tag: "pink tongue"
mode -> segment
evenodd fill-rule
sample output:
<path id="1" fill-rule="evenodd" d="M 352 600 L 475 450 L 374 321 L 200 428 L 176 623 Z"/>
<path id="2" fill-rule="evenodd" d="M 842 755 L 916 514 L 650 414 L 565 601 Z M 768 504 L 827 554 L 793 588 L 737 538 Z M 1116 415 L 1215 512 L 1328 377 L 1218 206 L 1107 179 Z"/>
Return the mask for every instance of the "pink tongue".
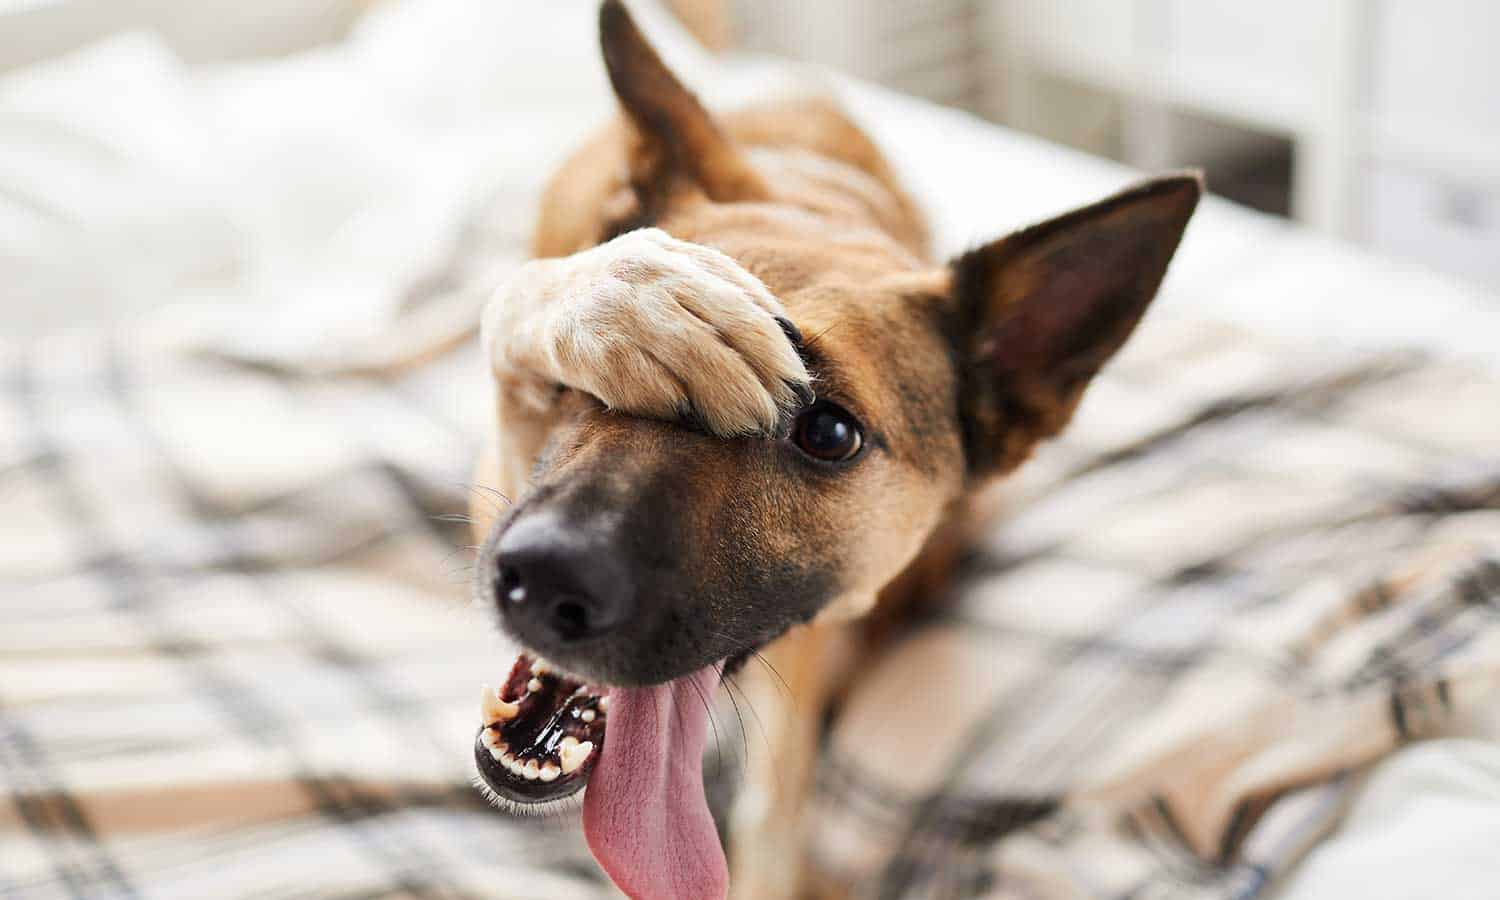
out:
<path id="1" fill-rule="evenodd" d="M 654 688 L 611 689 L 606 737 L 601 755 L 590 776 L 584 799 L 584 831 L 592 853 L 618 887 L 631 897 L 658 900 L 707 900 L 727 895 L 728 877 L 726 860 L 708 807 L 702 781 L 702 758 L 706 740 L 707 704 L 713 698 L 718 679 L 718 666 L 712 666 Z"/>

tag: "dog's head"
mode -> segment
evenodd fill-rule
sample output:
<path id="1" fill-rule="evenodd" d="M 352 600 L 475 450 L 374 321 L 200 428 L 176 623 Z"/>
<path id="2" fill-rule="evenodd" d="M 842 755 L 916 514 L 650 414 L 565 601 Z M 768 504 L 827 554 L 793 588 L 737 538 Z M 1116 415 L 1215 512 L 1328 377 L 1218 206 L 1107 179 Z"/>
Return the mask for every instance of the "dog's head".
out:
<path id="1" fill-rule="evenodd" d="M 1088 383 L 1133 330 L 1157 289 L 1201 191 L 1193 175 L 1159 179 L 968 252 L 944 267 L 927 266 L 890 234 L 899 224 L 880 220 L 875 178 L 837 159 L 818 162 L 829 173 L 812 183 L 803 155 L 740 148 L 671 75 L 617 4 L 605 4 L 603 48 L 614 85 L 636 134 L 632 209 L 599 227 L 603 236 L 622 219 L 716 246 L 762 280 L 788 311 L 817 392 L 783 436 L 722 439 L 685 424 L 616 415 L 582 397 L 547 442 L 528 491 L 497 527 L 480 570 L 516 638 L 569 669 L 617 685 L 655 684 L 741 654 L 816 616 L 859 615 L 913 558 L 956 497 L 1019 464 L 1035 444 L 1065 426 Z M 506 605 L 507 592 L 525 586 L 529 603 Z M 841 202 L 874 210 L 863 217 L 835 208 Z"/>
<path id="2" fill-rule="evenodd" d="M 760 279 L 784 306 L 795 326 L 787 331 L 814 378 L 815 395 L 779 434 L 722 438 L 684 423 L 613 414 L 585 396 L 564 397 L 569 412 L 547 437 L 527 490 L 493 528 L 479 562 L 479 587 L 512 635 L 545 659 L 581 677 L 552 684 L 519 667 L 495 700 L 504 716 L 529 687 L 570 697 L 584 679 L 617 687 L 658 685 L 734 661 L 809 619 L 860 616 L 912 561 L 958 498 L 1020 464 L 1035 444 L 1064 428 L 1089 382 L 1132 332 L 1156 291 L 1201 192 L 1195 175 L 1160 179 L 974 249 L 944 266 L 927 265 L 914 245 L 920 229 L 868 140 L 827 109 L 721 127 L 663 65 L 617 3 L 606 2 L 601 20 L 605 58 L 632 135 L 627 196 L 600 205 L 595 240 L 644 224 L 717 248 Z M 552 740 L 597 738 L 596 731 L 573 729 Z M 760 147 L 734 135 L 764 135 Z"/>

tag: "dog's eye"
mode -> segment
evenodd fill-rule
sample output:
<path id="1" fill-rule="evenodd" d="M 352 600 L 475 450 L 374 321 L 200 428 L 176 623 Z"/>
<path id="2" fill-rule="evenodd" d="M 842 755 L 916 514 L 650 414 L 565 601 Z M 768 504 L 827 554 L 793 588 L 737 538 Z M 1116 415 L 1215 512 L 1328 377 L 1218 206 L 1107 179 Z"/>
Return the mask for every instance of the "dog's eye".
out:
<path id="1" fill-rule="evenodd" d="M 820 402 L 802 412 L 794 424 L 791 437 L 796 447 L 807 455 L 817 460 L 827 462 L 839 462 L 851 459 L 860 451 L 863 441 L 862 431 L 857 420 L 845 410 L 829 402 Z"/>

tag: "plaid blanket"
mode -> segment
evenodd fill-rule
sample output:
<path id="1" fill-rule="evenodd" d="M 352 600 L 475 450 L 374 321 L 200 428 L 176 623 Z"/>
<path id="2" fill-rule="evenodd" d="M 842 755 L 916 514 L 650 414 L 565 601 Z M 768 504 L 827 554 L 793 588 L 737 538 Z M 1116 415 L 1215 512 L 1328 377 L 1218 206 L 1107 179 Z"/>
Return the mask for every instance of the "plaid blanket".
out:
<path id="1" fill-rule="evenodd" d="M 1250 897 L 1264 891 L 1333 822 L 1360 768 L 1405 741 L 1467 727 L 1500 673 L 1500 383 L 1423 357 L 1289 348 L 1217 327 L 1155 318 L 1091 393 L 1075 427 L 1006 488 L 1004 520 L 976 548 L 950 605 L 919 624 L 870 670 L 828 729 L 808 853 L 817 876 L 861 896 Z M 596 897 L 607 892 L 571 821 L 514 820 L 486 806 L 469 786 L 475 686 L 507 662 L 466 604 L 464 533 L 444 517 L 464 510 L 469 464 L 488 409 L 482 365 L 468 348 L 393 373 L 311 375 L 145 332 L 64 337 L 0 351 L 0 783 L 0 895 L 8 897 Z M 755 728 L 724 712 L 716 768 L 726 781 Z"/>

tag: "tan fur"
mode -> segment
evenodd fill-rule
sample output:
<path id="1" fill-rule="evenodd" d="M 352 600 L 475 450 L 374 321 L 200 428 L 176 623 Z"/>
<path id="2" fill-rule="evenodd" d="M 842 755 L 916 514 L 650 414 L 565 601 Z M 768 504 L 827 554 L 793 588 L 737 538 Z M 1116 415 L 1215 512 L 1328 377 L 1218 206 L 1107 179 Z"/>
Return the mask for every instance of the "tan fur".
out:
<path id="1" fill-rule="evenodd" d="M 736 380 L 761 385 L 746 369 L 805 379 L 801 366 L 778 355 L 789 347 L 767 314 L 784 314 L 770 294 L 721 277 L 683 279 L 720 301 L 709 317 L 757 321 L 755 334 L 775 337 L 755 357 L 711 365 L 698 353 L 657 363 L 675 352 L 660 339 L 660 323 L 640 323 L 664 292 L 654 289 L 662 270 L 692 270 L 690 247 L 718 247 L 745 268 L 757 284 L 804 285 L 794 318 L 806 333 L 843 349 L 829 352 L 849 368 L 848 381 L 861 382 L 857 367 L 879 368 L 893 333 L 886 315 L 859 316 L 848 295 L 857 290 L 875 294 L 884 280 L 894 287 L 942 288 L 917 250 L 926 242 L 924 228 L 865 139 L 832 105 L 804 102 L 780 113 L 795 126 L 778 132 L 771 111 L 727 118 L 730 132 L 747 144 L 754 139 L 794 139 L 793 147 L 759 147 L 755 155 L 779 193 L 799 202 L 715 206 L 690 200 L 660 219 L 662 229 L 692 241 L 673 241 L 657 230 L 633 232 L 564 260 L 538 264 L 504 289 L 486 317 L 486 345 L 499 382 L 501 433 L 534 415 L 540 384 L 567 384 L 627 411 L 670 418 L 699 384 L 723 434 L 767 428 L 782 397 L 764 390 L 753 405 L 716 404 L 711 387 Z M 863 544 L 852 567 L 868 576 L 827 607 L 818 626 L 798 629 L 765 650 L 784 684 L 759 666 L 746 671 L 743 682 L 767 740 L 755 743 L 733 819 L 731 883 L 735 897 L 796 897 L 802 879 L 797 861 L 804 836 L 800 810 L 810 788 L 818 729 L 833 673 L 829 645 L 851 643 L 841 624 L 870 612 L 881 589 L 915 556 L 934 521 L 913 520 L 901 541 Z M 560 171 L 544 200 L 536 248 L 560 252 L 590 246 L 602 235 L 608 210 L 628 204 L 626 184 L 584 176 L 601 169 L 602 145 L 594 144 Z M 959 481 L 956 438 L 949 436 L 947 472 L 925 485 L 892 484 L 890 491 L 862 497 L 845 514 L 866 518 L 911 516 L 912 511 L 942 509 L 943 503 L 911 494 L 952 495 Z M 584 320 L 623 340 L 624 358 L 606 362 L 598 354 L 558 353 L 557 346 L 582 342 Z M 581 290 L 567 287 L 606 275 L 610 263 L 636 255 L 657 258 L 647 278 Z M 500 479 L 492 468 L 483 478 L 515 493 L 547 429 L 537 429 Z M 917 358 L 940 359 L 942 348 L 911 336 Z M 901 446 L 911 454 L 943 454 L 942 446 Z M 816 156 L 807 148 L 838 149 L 845 159 Z M 864 171 L 844 161 L 850 157 L 872 164 Z M 883 333 L 879 344 L 864 340 L 872 329 Z M 897 398 L 872 396 L 867 402 L 895 404 Z M 711 344 L 713 339 L 695 334 L 685 340 Z M 644 345 L 652 355 L 629 352 Z M 673 318 L 693 319 L 682 309 Z"/>
<path id="2" fill-rule="evenodd" d="M 1035 443 L 1065 425 L 1089 378 L 1132 329 L 1160 279 L 1199 191 L 1191 178 L 1159 182 L 983 248 L 944 269 L 927 259 L 925 226 L 873 144 L 828 101 L 806 100 L 710 118 L 664 68 L 615 3 L 604 4 L 605 57 L 628 116 L 587 142 L 555 175 L 543 196 L 531 262 L 502 288 L 485 315 L 484 342 L 497 382 L 497 434 L 476 479 L 517 496 L 546 445 L 554 448 L 548 479 L 595 477 L 600 471 L 649 473 L 652 458 L 696 498 L 691 523 L 706 585 L 737 560 L 776 559 L 837 570 L 838 590 L 810 625 L 793 628 L 764 651 L 785 682 L 752 665 L 743 678 L 768 740 L 754 742 L 729 839 L 734 897 L 801 897 L 804 815 L 823 712 L 911 606 L 933 597 L 967 528 L 965 499 L 987 478 L 1014 469 Z M 769 434 L 810 376 L 817 391 L 857 414 L 883 443 L 846 476 L 795 489 L 727 443 L 630 418 L 600 415 L 580 394 L 617 411 L 667 421 L 693 416 L 718 435 Z M 1099 298 L 1111 326 L 1084 344 L 1074 294 Z M 733 505 L 753 547 L 726 545 L 712 511 Z M 800 328 L 818 370 L 805 369 L 774 319 L 785 314 Z M 478 540 L 492 527 L 485 503 L 474 504 Z M 1039 307 L 1031 299 L 1052 290 L 1073 292 Z"/>
<path id="3" fill-rule="evenodd" d="M 694 396 L 721 434 L 769 430 L 787 396 L 766 383 L 765 372 L 791 382 L 808 376 L 771 318 L 786 313 L 776 289 L 796 294 L 794 320 L 846 367 L 846 381 L 878 385 L 858 370 L 885 367 L 886 346 L 906 342 L 915 360 L 941 361 L 944 352 L 928 334 L 901 335 L 902 292 L 940 290 L 945 285 L 924 257 L 925 228 L 868 140 L 829 102 L 801 101 L 780 110 L 760 109 L 725 117 L 726 130 L 747 147 L 782 201 L 719 206 L 686 194 L 657 221 L 661 229 L 642 229 L 596 244 L 632 204 L 624 160 L 629 134 L 617 126 L 589 144 L 558 171 L 544 196 L 535 246 L 540 256 L 574 254 L 529 264 L 503 287 L 486 313 L 484 343 L 496 376 L 500 441 L 510 448 L 483 461 L 479 480 L 515 496 L 550 429 L 535 420 L 546 417 L 553 384 L 572 386 L 624 411 L 670 419 Z M 867 575 L 824 609 L 819 625 L 797 629 L 764 651 L 779 679 L 757 665 L 741 679 L 767 738 L 754 744 L 733 821 L 731 881 L 735 897 L 796 897 L 800 884 L 801 808 L 809 790 L 819 724 L 838 657 L 829 647 L 854 642 L 842 624 L 870 612 L 881 590 L 918 553 L 944 497 L 956 493 L 960 479 L 956 435 L 927 444 L 903 443 L 899 452 L 949 457 L 950 463 L 926 484 L 892 481 L 887 491 L 856 497 L 843 513 L 856 518 L 915 517 L 899 538 L 858 545 L 850 568 Z M 702 332 L 706 323 L 723 334 L 738 330 L 731 323 L 749 324 L 755 348 L 730 348 L 719 362 L 702 352 L 718 339 Z M 724 385 L 743 385 L 743 402 L 724 402 Z M 575 349 L 591 343 L 616 349 L 614 357 Z M 884 286 L 889 299 L 860 314 L 865 297 L 878 298 Z M 478 503 L 474 511 L 482 539 L 490 520 Z M 739 274 L 702 264 L 703 258 L 728 261 Z M 862 401 L 896 406 L 898 397 L 873 395 Z M 679 305 L 697 290 L 694 312 Z M 662 338 L 680 325 L 682 343 Z"/>

